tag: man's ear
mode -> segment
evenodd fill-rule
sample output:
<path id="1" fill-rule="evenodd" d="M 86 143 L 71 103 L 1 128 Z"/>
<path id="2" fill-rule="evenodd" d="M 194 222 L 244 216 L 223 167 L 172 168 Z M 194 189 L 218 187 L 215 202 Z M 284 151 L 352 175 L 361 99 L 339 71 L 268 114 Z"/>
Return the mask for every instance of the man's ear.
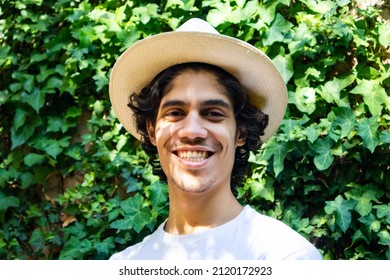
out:
<path id="1" fill-rule="evenodd" d="M 150 120 L 147 120 L 146 122 L 146 126 L 150 141 L 154 146 L 156 146 L 155 131 L 155 129 L 153 125 Z"/>
<path id="2" fill-rule="evenodd" d="M 239 127 L 237 130 L 236 142 L 236 146 L 243 146 L 246 142 L 247 131 L 246 130 L 244 127 Z"/>

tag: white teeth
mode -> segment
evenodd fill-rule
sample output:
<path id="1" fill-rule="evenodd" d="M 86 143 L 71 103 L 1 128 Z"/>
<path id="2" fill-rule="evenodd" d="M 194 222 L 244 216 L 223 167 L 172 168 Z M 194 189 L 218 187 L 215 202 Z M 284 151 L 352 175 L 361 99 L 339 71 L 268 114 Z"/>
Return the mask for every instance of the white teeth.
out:
<path id="1" fill-rule="evenodd" d="M 207 157 L 207 152 L 203 151 L 179 151 L 178 154 L 179 157 L 188 161 L 197 162 L 199 162 L 205 160 Z"/>

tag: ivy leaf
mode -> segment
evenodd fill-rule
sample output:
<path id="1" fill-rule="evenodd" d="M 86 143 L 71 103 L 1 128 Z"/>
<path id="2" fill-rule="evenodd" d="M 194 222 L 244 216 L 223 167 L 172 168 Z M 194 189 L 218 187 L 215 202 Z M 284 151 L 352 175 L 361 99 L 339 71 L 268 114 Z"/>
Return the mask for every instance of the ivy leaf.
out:
<path id="1" fill-rule="evenodd" d="M 310 226 L 310 223 L 308 218 L 303 218 L 303 219 L 299 216 L 298 211 L 295 211 L 290 209 L 285 212 L 285 213 L 283 217 L 283 221 L 295 230 L 299 232 L 304 232 L 308 234 L 312 231 L 313 227 L 314 226 Z"/>
<path id="2" fill-rule="evenodd" d="M 290 80 L 294 73 L 293 66 L 293 62 L 291 56 L 287 55 L 288 56 L 277 55 L 273 60 L 274 63 L 282 75 L 283 78 L 286 83 Z"/>
<path id="3" fill-rule="evenodd" d="M 225 22 L 226 14 L 222 13 L 217 9 L 213 9 L 211 10 L 210 10 L 207 16 L 207 21 L 213 26 L 218 26 L 223 23 Z"/>
<path id="4" fill-rule="evenodd" d="M 325 170 L 330 167 L 334 160 L 334 157 L 332 152 L 332 148 L 334 144 L 334 141 L 329 137 L 324 138 L 326 139 L 317 139 L 313 145 L 313 150 L 316 154 L 314 158 L 314 163 L 317 169 L 320 170 Z"/>
<path id="5" fill-rule="evenodd" d="M 48 120 L 47 132 L 57 132 L 61 130 L 61 127 L 63 123 L 63 119 L 64 118 L 55 116 L 56 117 L 49 117 Z"/>
<path id="6" fill-rule="evenodd" d="M 111 251 L 111 249 L 115 248 L 114 241 L 114 237 L 112 236 L 107 238 L 102 241 L 95 241 L 95 242 L 93 246 L 94 248 L 98 253 L 107 254 Z"/>
<path id="7" fill-rule="evenodd" d="M 35 132 L 35 128 L 39 126 L 41 123 L 41 119 L 37 117 L 36 117 L 24 124 L 23 126 L 16 129 L 13 126 L 11 129 L 11 137 L 12 145 L 11 149 L 13 149 L 27 142 L 34 133 Z"/>
<path id="8" fill-rule="evenodd" d="M 63 150 L 59 144 L 55 141 L 51 141 L 47 143 L 46 151 L 51 157 L 55 159 L 62 151 Z"/>
<path id="9" fill-rule="evenodd" d="M 38 113 L 43 106 L 45 102 L 45 91 L 34 88 L 31 94 L 27 94 L 23 93 L 22 96 L 23 97 L 24 97 L 27 103 Z"/>
<path id="10" fill-rule="evenodd" d="M 351 2 L 351 0 L 336 0 L 337 5 L 343 7 L 350 4 Z"/>
<path id="11" fill-rule="evenodd" d="M 340 95 L 341 91 L 351 84 L 355 79 L 354 75 L 350 75 L 342 79 L 336 78 L 335 78 L 331 81 L 326 82 L 323 86 L 321 85 L 318 90 L 320 95 L 324 98 L 327 103 L 335 103 L 340 106 Z"/>
<path id="12" fill-rule="evenodd" d="M 358 221 L 364 225 L 360 226 L 360 230 L 356 231 L 353 237 L 353 242 L 355 242 L 359 240 L 359 239 L 363 239 L 365 241 L 369 244 L 373 237 L 373 233 L 376 233 L 380 231 L 381 227 L 381 223 L 371 212 L 370 214 L 359 218 Z"/>
<path id="13" fill-rule="evenodd" d="M 40 138 L 32 145 L 36 148 L 41 150 L 45 152 L 53 158 L 56 159 L 57 157 L 64 149 L 66 147 L 69 145 L 70 137 L 65 137 L 63 138 L 58 140 L 52 139 Z"/>
<path id="14" fill-rule="evenodd" d="M 113 222 L 110 227 L 115 229 L 124 230 L 134 229 L 137 233 L 141 232 L 141 231 L 149 222 L 151 216 L 149 212 L 143 211 L 139 212 L 133 216 L 128 216 L 123 219 L 119 219 Z"/>
<path id="15" fill-rule="evenodd" d="M 265 5 L 262 5 L 256 4 L 256 10 L 257 8 L 256 14 L 261 15 L 259 18 L 259 21 L 261 21 L 267 24 L 268 25 L 270 25 L 273 20 L 275 19 L 276 7 L 279 3 L 280 5 L 280 1 L 278 2 L 272 1 L 272 3 L 270 3 L 270 2 Z M 247 3 L 251 3 L 253 1 L 247 1 Z"/>
<path id="16" fill-rule="evenodd" d="M 125 215 L 130 215 L 138 213 L 143 207 L 144 198 L 138 193 L 137 194 L 125 200 L 121 203 L 121 207 L 123 210 Z"/>
<path id="17" fill-rule="evenodd" d="M 128 230 L 132 228 L 133 222 L 132 218 L 131 217 L 127 217 L 123 219 L 118 219 L 111 223 L 110 227 L 115 229 L 122 230 Z"/>
<path id="18" fill-rule="evenodd" d="M 82 110 L 83 109 L 73 106 L 69 108 L 66 113 L 66 118 L 77 118 L 81 116 Z"/>
<path id="19" fill-rule="evenodd" d="M 340 228 L 343 232 L 346 232 L 352 220 L 352 216 L 350 211 L 354 206 L 349 202 L 343 199 L 341 195 L 338 195 L 334 201 L 326 201 L 325 212 L 330 215 L 335 214 L 336 218 L 336 223 Z"/>
<path id="20" fill-rule="evenodd" d="M 5 210 L 12 207 L 18 207 L 20 206 L 20 202 L 19 198 L 11 195 L 12 196 L 7 196 L 2 192 L 0 192 L 0 210 Z"/>
<path id="21" fill-rule="evenodd" d="M 33 91 L 35 78 L 34 76 L 29 74 L 17 72 L 15 76 L 15 78 L 16 78 L 23 82 L 23 88 L 26 92 L 30 93 Z M 29 102 L 29 100 L 26 101 Z"/>
<path id="22" fill-rule="evenodd" d="M 73 32 L 73 35 L 74 37 L 79 39 L 80 41 L 80 47 L 84 48 L 88 46 L 89 45 L 93 44 L 93 41 L 97 39 L 98 37 L 96 34 L 95 30 L 92 26 L 88 25 L 87 25 Z"/>
<path id="23" fill-rule="evenodd" d="M 274 202 L 274 193 L 273 180 L 261 180 L 261 182 L 257 181 L 253 181 L 249 182 L 249 185 L 252 192 L 252 196 L 255 197 L 259 197 L 271 202 Z"/>
<path id="24" fill-rule="evenodd" d="M 359 218 L 358 220 L 362 223 L 367 227 L 369 233 L 371 234 L 371 232 L 377 232 L 381 229 L 380 222 L 371 212 L 370 214 Z M 370 238 L 371 240 L 371 235 Z"/>
<path id="25" fill-rule="evenodd" d="M 276 142 L 276 140 L 271 140 L 267 142 L 267 145 L 264 151 L 263 156 L 264 159 L 267 160 L 273 157 L 273 167 L 276 177 L 284 168 L 284 160 L 287 154 L 288 148 L 287 143 L 285 142 Z"/>
<path id="26" fill-rule="evenodd" d="M 75 236 L 78 240 L 80 240 L 87 236 L 87 231 L 85 225 L 79 222 L 76 222 L 71 225 L 66 227 L 65 232 L 69 235 Z"/>
<path id="27" fill-rule="evenodd" d="M 376 116 L 375 116 L 368 119 L 366 118 L 362 120 L 358 123 L 358 130 L 357 134 L 361 137 L 365 146 L 373 153 L 376 147 L 379 143 L 380 142 L 378 129 L 379 125 L 378 120 Z"/>
<path id="28" fill-rule="evenodd" d="M 351 108 L 347 107 L 340 107 L 333 109 L 336 118 L 333 122 L 331 127 L 334 132 L 335 128 L 339 126 L 341 129 L 340 136 L 341 138 L 348 137 L 349 137 L 350 133 L 355 126 L 356 122 L 356 115 L 354 111 Z"/>
<path id="29" fill-rule="evenodd" d="M 128 141 L 128 137 L 125 135 L 122 134 L 118 136 L 118 140 L 116 146 L 116 150 L 119 151 L 125 146 Z"/>
<path id="30" fill-rule="evenodd" d="M 133 30 L 133 28 L 129 30 L 123 30 L 120 32 L 116 33 L 116 35 L 121 42 L 122 42 L 123 46 L 120 50 L 121 52 L 128 48 L 129 47 L 134 43 L 139 40 L 140 36 L 139 31 L 134 28 Z"/>
<path id="31" fill-rule="evenodd" d="M 16 130 L 22 126 L 25 122 L 28 115 L 28 113 L 24 110 L 20 108 L 16 108 L 14 117 L 13 122 L 14 120 L 13 125 L 14 129 Z"/>
<path id="32" fill-rule="evenodd" d="M 0 47 L 0 65 L 2 65 L 6 64 L 6 62 L 11 56 L 9 54 L 11 50 L 11 47 L 5 44 L 2 44 Z"/>
<path id="33" fill-rule="evenodd" d="M 123 20 L 123 17 L 122 19 L 118 19 L 116 15 L 116 14 L 103 10 L 99 7 L 98 7 L 89 13 L 90 17 L 96 21 L 103 24 L 104 25 L 95 25 L 94 28 L 96 32 L 96 34 L 102 42 L 107 43 L 109 40 L 109 38 L 105 38 L 101 36 L 104 34 L 103 30 L 107 30 L 110 32 L 115 32 L 113 33 L 119 32 L 122 30 L 118 22 L 119 21 Z"/>
<path id="34" fill-rule="evenodd" d="M 44 88 L 44 91 L 51 92 L 55 92 L 52 90 L 57 89 L 61 89 L 61 87 L 63 84 L 63 80 L 57 77 L 51 77 L 47 82 Z"/>
<path id="35" fill-rule="evenodd" d="M 28 126 L 24 126 L 23 128 L 16 130 L 12 127 L 11 129 L 11 133 L 12 149 L 13 149 L 23 144 L 33 135 L 34 131 Z"/>
<path id="36" fill-rule="evenodd" d="M 28 1 L 23 1 L 25 5 L 26 4 L 41 6 L 43 1 L 43 0 L 26 0 Z"/>
<path id="37" fill-rule="evenodd" d="M 302 0 L 300 1 L 307 5 L 308 8 L 313 11 L 320 14 L 326 14 L 328 13 L 337 7 L 337 4 L 333 1 L 325 1 L 307 0 Z"/>
<path id="38" fill-rule="evenodd" d="M 379 34 L 379 41 L 382 46 L 386 49 L 389 47 L 390 43 L 390 23 L 386 21 L 387 22 L 385 22 L 379 26 L 378 30 Z"/>
<path id="39" fill-rule="evenodd" d="M 45 237 L 41 229 L 35 229 L 31 235 L 29 240 L 28 243 L 36 250 L 42 250 L 44 246 L 45 242 Z"/>
<path id="40" fill-rule="evenodd" d="M 263 42 L 264 46 L 270 46 L 274 43 L 277 42 L 281 42 L 284 40 L 285 34 L 286 34 L 290 31 L 293 26 L 289 21 L 285 20 L 283 16 L 281 14 L 277 14 L 275 19 L 270 28 L 266 30 L 265 35 L 265 39 L 263 39 Z"/>
<path id="41" fill-rule="evenodd" d="M 95 81 L 97 88 L 98 92 L 99 91 L 105 86 L 108 84 L 108 76 L 106 72 L 99 69 L 96 69 L 96 74 L 92 77 Z"/>
<path id="42" fill-rule="evenodd" d="M 318 71 L 316 68 L 310 67 L 305 71 L 305 75 L 307 76 L 311 76 L 318 79 L 318 77 L 319 79 L 321 75 L 321 71 Z"/>
<path id="43" fill-rule="evenodd" d="M 390 234 L 387 230 L 383 230 L 379 232 L 378 235 L 380 238 L 380 239 L 378 243 L 382 245 L 389 246 L 390 246 Z"/>
<path id="44" fill-rule="evenodd" d="M 361 216 L 365 216 L 369 214 L 371 212 L 372 208 L 372 204 L 369 198 L 368 198 L 364 196 L 359 199 L 355 209 Z"/>
<path id="45" fill-rule="evenodd" d="M 46 80 L 49 76 L 56 73 L 56 72 L 54 69 L 50 68 L 48 70 L 47 65 L 44 65 L 40 67 L 40 69 L 39 73 L 36 77 L 38 82 L 41 83 Z M 33 55 L 31 59 L 32 59 L 33 62 L 34 57 L 37 61 L 41 61 L 39 59 L 43 59 L 47 58 L 47 54 L 35 54 L 37 55 Z M 39 58 L 38 60 L 38 56 Z"/>
<path id="46" fill-rule="evenodd" d="M 298 109 L 299 111 L 304 112 L 310 114 L 314 112 L 316 108 L 315 101 L 316 101 L 315 96 L 315 91 L 313 88 L 309 87 L 302 88 L 298 87 L 295 92 L 289 92 L 289 96 L 288 101 L 290 104 L 294 104 Z"/>
<path id="47" fill-rule="evenodd" d="M 132 228 L 138 233 L 143 229 L 145 225 L 149 223 L 151 216 L 150 212 L 143 207 L 144 199 L 139 193 L 134 196 L 130 197 L 121 203 L 121 207 L 124 212 L 125 219 L 119 220 L 112 223 L 111 226 L 113 228 L 124 230 Z"/>
<path id="48" fill-rule="evenodd" d="M 40 154 L 34 153 L 28 153 L 24 158 L 24 163 L 28 166 L 30 167 L 34 165 L 39 164 L 45 161 L 45 156 Z"/>
<path id="49" fill-rule="evenodd" d="M 340 98 L 340 90 L 336 83 L 333 81 L 327 81 L 323 87 L 322 84 L 319 88 L 319 92 L 322 97 L 324 98 L 327 103 L 331 103 L 335 102 L 337 105 Z"/>
<path id="50" fill-rule="evenodd" d="M 293 34 L 292 41 L 288 44 L 291 54 L 293 54 L 302 50 L 305 46 L 310 44 L 314 37 L 314 35 L 307 25 L 304 23 L 300 23 L 298 27 L 293 31 L 294 33 Z M 313 73 L 315 77 L 319 75 L 319 71 L 313 68 L 309 68 L 306 72 L 306 75 L 310 75 L 310 73 Z"/>
<path id="51" fill-rule="evenodd" d="M 382 131 L 380 137 L 380 141 L 384 143 L 388 143 L 389 145 L 390 141 L 390 131 Z"/>
<path id="52" fill-rule="evenodd" d="M 20 176 L 21 184 L 22 189 L 26 189 L 33 185 L 37 183 L 37 176 L 34 175 L 30 172 L 25 172 Z"/>
<path id="53" fill-rule="evenodd" d="M 157 206 L 167 201 L 168 194 L 168 190 L 166 185 L 162 183 L 158 180 L 156 180 L 151 184 L 149 188 L 150 192 L 150 199 L 152 204 Z"/>
<path id="54" fill-rule="evenodd" d="M 73 236 L 71 236 L 70 240 L 66 242 L 62 250 L 61 251 L 59 258 L 61 260 L 65 260 L 82 259 L 84 253 L 90 250 L 92 245 L 90 241 L 85 239 L 84 239 L 80 241 L 77 237 Z"/>
<path id="55" fill-rule="evenodd" d="M 358 229 L 354 234 L 352 238 L 352 244 L 354 244 L 359 241 L 361 240 L 365 241 L 368 245 L 370 243 L 369 239 L 366 235 L 365 233 L 364 235 L 361 229 Z M 369 232 L 369 237 L 371 237 L 371 232 Z"/>
<path id="56" fill-rule="evenodd" d="M 281 125 L 281 129 L 287 136 L 288 140 L 294 140 L 302 138 L 304 134 L 302 133 L 302 129 L 303 125 L 310 121 L 309 117 L 305 115 L 300 119 L 284 119 Z"/>
<path id="57" fill-rule="evenodd" d="M 133 225 L 134 230 L 138 233 L 149 223 L 151 216 L 150 212 L 144 210 L 139 212 L 132 217 Z"/>
<path id="58" fill-rule="evenodd" d="M 373 207 L 376 209 L 377 209 L 377 216 L 378 218 L 382 218 L 385 217 L 385 220 L 387 224 L 390 224 L 390 203 L 386 205 L 377 205 Z"/>
<path id="59" fill-rule="evenodd" d="M 169 0 L 171 1 L 167 1 L 172 5 L 178 5 L 182 10 L 190 12 L 198 11 L 199 10 L 195 5 L 195 0 L 188 0 L 184 1 L 180 0 Z M 238 5 L 240 5 L 240 1 L 236 1 Z"/>
<path id="60" fill-rule="evenodd" d="M 351 193 L 346 193 L 347 197 L 351 197 L 357 201 L 357 203 L 355 207 L 355 209 L 361 216 L 365 216 L 371 213 L 373 206 L 371 201 L 377 201 L 376 195 L 378 194 L 373 190 L 370 190 L 364 191 L 364 189 L 360 188 L 359 189 L 355 189 L 351 194 L 352 194 L 352 196 L 348 195 Z"/>
<path id="61" fill-rule="evenodd" d="M 320 135 L 322 131 L 322 130 L 318 125 L 314 124 L 305 129 L 305 130 L 307 137 L 307 138 L 310 143 L 314 143 L 314 141 L 316 141 Z"/>
<path id="62" fill-rule="evenodd" d="M 353 88 L 350 92 L 354 94 L 359 94 L 363 96 L 364 103 L 367 105 L 372 115 L 376 115 L 380 114 L 383 108 L 383 104 L 388 103 L 388 97 L 384 88 L 375 80 L 369 80 L 363 79 L 357 86 Z"/>

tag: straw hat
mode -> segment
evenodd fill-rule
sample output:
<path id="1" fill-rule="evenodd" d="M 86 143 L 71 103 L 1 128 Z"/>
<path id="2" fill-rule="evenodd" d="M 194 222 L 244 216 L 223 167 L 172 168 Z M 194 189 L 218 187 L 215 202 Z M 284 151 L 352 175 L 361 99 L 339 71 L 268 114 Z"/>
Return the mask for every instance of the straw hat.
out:
<path id="1" fill-rule="evenodd" d="M 241 40 L 220 34 L 209 24 L 203 20 L 194 18 L 186 22 L 175 31 L 151 36 L 137 42 L 127 49 L 117 60 L 112 70 L 109 85 L 110 99 L 115 113 L 121 123 L 132 135 L 139 139 L 141 138 L 137 131 L 131 109 L 127 106 L 129 97 L 133 93 L 139 93 L 157 74 L 173 65 L 189 62 L 201 62 L 215 65 L 226 70 L 238 79 L 246 89 L 251 103 L 260 108 L 265 113 L 269 115 L 269 123 L 262 138 L 263 143 L 273 135 L 278 128 L 284 116 L 287 104 L 287 91 L 285 83 L 280 73 L 272 61 L 260 50 Z"/>

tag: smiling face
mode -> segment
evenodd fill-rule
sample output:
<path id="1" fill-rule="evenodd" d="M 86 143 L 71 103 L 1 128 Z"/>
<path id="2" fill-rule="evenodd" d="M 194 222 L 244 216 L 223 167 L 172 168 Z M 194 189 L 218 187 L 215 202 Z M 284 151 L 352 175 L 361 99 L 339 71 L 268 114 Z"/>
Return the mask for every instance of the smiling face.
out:
<path id="1" fill-rule="evenodd" d="M 239 137 L 232 103 L 225 92 L 224 88 L 218 83 L 215 75 L 203 70 L 199 71 L 187 70 L 174 79 L 162 99 L 159 107 L 155 125 L 148 122 L 148 130 L 151 142 L 157 147 L 161 166 L 167 177 L 168 185 L 175 190 L 193 193 L 201 193 L 209 190 L 230 189 L 231 172 L 233 167 L 236 147 L 244 144 L 244 140 Z"/>

